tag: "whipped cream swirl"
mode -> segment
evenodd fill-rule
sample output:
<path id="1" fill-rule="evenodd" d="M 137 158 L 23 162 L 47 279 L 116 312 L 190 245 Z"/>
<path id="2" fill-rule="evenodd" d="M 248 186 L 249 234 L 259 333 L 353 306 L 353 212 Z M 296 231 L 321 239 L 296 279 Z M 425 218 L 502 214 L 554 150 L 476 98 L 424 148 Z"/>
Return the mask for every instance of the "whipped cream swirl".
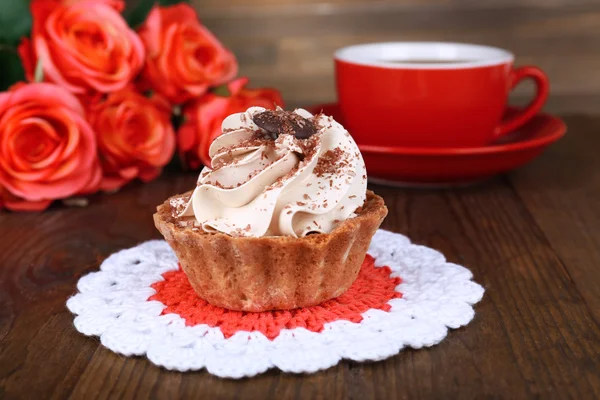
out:
<path id="1" fill-rule="evenodd" d="M 234 236 L 283 236 L 302 237 L 311 232 L 328 233 L 344 220 L 356 216 L 355 211 L 365 203 L 367 181 L 365 165 L 359 150 L 349 133 L 331 117 L 320 115 L 314 116 L 304 109 L 296 109 L 295 113 L 314 122 L 318 132 L 306 139 L 298 139 L 292 134 L 281 134 L 275 139 L 266 138 L 263 131 L 253 121 L 254 116 L 265 111 L 263 107 L 251 107 L 246 112 L 230 115 L 222 123 L 223 134 L 215 139 L 209 150 L 212 165 L 201 172 L 197 186 L 180 217 L 194 217 L 205 232 L 220 232 Z"/>

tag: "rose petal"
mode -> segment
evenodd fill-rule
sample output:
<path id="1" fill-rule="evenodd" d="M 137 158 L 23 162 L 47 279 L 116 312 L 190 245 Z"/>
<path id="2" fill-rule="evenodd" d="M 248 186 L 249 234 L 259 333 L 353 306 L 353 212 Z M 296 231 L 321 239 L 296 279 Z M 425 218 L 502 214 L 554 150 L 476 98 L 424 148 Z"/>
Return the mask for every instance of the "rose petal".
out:
<path id="1" fill-rule="evenodd" d="M 5 207 L 12 211 L 21 211 L 25 212 L 34 211 L 42 211 L 48 208 L 51 204 L 53 200 L 29 201 L 23 199 L 13 198 L 11 199 L 5 199 Z"/>
<path id="2" fill-rule="evenodd" d="M 92 168 L 96 159 L 96 148 L 93 131 L 83 117 L 83 110 L 78 100 L 61 87 L 45 83 L 33 83 L 14 87 L 8 96 L 0 95 L 0 151 L 3 155 L 0 159 L 0 183 L 12 197 L 6 201 L 7 207 L 25 208 L 30 207 L 37 208 L 47 206 L 51 200 L 68 197 L 79 192 L 90 183 L 97 172 Z M 24 206 L 22 202 L 30 202 Z"/>

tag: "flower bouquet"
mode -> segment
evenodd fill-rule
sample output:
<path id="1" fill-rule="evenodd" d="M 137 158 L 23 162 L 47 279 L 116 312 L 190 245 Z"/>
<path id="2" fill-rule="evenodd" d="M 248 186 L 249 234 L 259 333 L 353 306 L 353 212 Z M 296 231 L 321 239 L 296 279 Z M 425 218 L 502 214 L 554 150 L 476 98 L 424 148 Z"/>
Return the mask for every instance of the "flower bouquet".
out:
<path id="1" fill-rule="evenodd" d="M 247 78 L 236 78 L 238 71 L 236 58 L 199 20 L 195 11 L 188 4 L 169 1 L 141 0 L 133 10 L 125 10 L 122 0 L 32 0 L 30 4 L 19 0 L 2 5 L 0 20 L 0 62 L 3 67 L 0 98 L 0 208 L 16 211 L 37 211 L 46 209 L 53 201 L 77 198 L 100 191 L 116 191 L 135 179 L 147 182 L 156 178 L 177 152 L 184 166 L 195 169 L 209 164 L 208 148 L 214 137 L 220 134 L 220 124 L 224 117 L 255 105 L 271 109 L 283 103 L 279 92 L 273 89 L 249 89 Z"/>

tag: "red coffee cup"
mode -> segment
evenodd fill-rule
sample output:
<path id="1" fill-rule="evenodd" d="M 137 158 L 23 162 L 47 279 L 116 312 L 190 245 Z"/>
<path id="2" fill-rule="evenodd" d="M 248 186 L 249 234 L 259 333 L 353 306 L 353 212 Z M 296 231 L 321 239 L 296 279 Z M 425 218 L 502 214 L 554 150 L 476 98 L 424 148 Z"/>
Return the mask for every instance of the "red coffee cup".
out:
<path id="1" fill-rule="evenodd" d="M 341 110 L 348 129 L 359 144 L 396 146 L 443 147 L 475 147 L 490 144 L 503 135 L 515 130 L 524 124 L 540 111 L 548 96 L 549 84 L 547 76 L 537 67 L 528 66 L 513 68 L 514 55 L 506 50 L 492 47 L 469 44 L 424 42 L 393 42 L 355 45 L 339 49 L 335 54 L 336 85 Z M 524 78 L 533 78 L 537 88 L 535 97 L 523 111 L 502 121 L 509 93 Z"/>

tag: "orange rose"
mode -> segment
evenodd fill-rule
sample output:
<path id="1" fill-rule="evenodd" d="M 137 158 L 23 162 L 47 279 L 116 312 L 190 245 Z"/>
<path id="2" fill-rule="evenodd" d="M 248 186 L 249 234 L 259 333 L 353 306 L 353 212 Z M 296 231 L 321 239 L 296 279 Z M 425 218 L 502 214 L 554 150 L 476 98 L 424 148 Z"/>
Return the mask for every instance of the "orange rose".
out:
<path id="1" fill-rule="evenodd" d="M 209 93 L 187 105 L 184 109 L 185 121 L 178 131 L 178 146 L 181 157 L 191 168 L 198 168 L 201 164 L 210 165 L 210 158 L 208 152 L 209 147 L 213 140 L 222 133 L 221 128 L 222 121 L 230 114 L 241 112 L 252 106 L 259 106 L 269 109 L 274 109 L 276 105 L 283 106 L 283 101 L 279 92 L 273 89 L 249 89 L 245 88 L 248 78 L 240 78 L 231 82 L 227 86 L 230 93 L 230 97 L 224 97 Z"/>
<path id="2" fill-rule="evenodd" d="M 237 73 L 237 62 L 233 54 L 224 47 L 198 20 L 196 12 L 187 4 L 180 4 L 168 7 L 155 6 L 148 15 L 147 19 L 138 32 L 147 50 L 145 66 L 142 75 L 142 84 L 144 88 L 150 88 L 162 94 L 175 104 L 181 103 L 205 93 L 209 87 L 219 85 L 233 79 Z"/>
<path id="3" fill-rule="evenodd" d="M 64 4 L 58 0 L 33 0 L 31 4 L 33 23 L 31 40 L 24 38 L 19 47 L 19 52 L 28 79 L 33 80 L 37 62 L 41 62 L 45 80 L 56 83 L 75 94 L 84 94 L 94 91 L 105 93 L 124 88 L 141 70 L 145 54 L 143 45 L 140 39 L 128 26 L 117 10 L 123 6 L 121 2 L 101 0 L 69 0 Z"/>
<path id="4" fill-rule="evenodd" d="M 121 91 L 112 93 L 104 100 L 93 103 L 90 107 L 88 114 L 89 120 L 97 135 L 98 146 L 103 173 L 101 188 L 105 190 L 116 190 L 132 180 L 139 177 L 142 181 L 147 182 L 157 177 L 173 156 L 175 148 L 175 137 L 170 118 L 170 108 L 167 101 L 157 96 L 150 99 L 136 92 L 129 87 Z"/>
<path id="5" fill-rule="evenodd" d="M 65 198 L 77 194 L 90 193 L 96 190 L 101 176 L 96 156 L 96 146 L 93 131 L 84 118 L 84 111 L 78 100 L 64 89 L 55 85 L 46 83 L 19 84 L 7 92 L 0 93 L 0 189 L 0 195 L 6 208 L 13 210 L 42 210 L 49 206 L 52 200 Z"/>

